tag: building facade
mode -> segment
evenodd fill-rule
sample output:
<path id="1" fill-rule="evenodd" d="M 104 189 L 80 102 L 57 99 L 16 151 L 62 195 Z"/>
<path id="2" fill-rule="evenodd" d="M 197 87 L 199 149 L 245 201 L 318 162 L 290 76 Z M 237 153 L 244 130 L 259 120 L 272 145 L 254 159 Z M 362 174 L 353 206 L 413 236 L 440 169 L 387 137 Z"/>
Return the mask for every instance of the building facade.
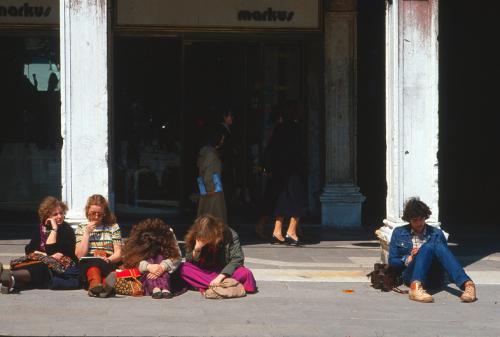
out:
<path id="1" fill-rule="evenodd" d="M 321 216 L 322 225 L 350 228 L 361 227 L 364 196 L 360 191 L 357 166 L 358 116 L 358 10 L 356 0 L 303 0 L 242 2 L 234 0 L 149 0 L 27 1 L 1 0 L 0 5 L 0 38 L 8 51 L 0 55 L 11 66 L 1 91 L 9 111 L 9 127 L 4 124 L 0 164 L 2 187 L 0 199 L 6 204 L 29 200 L 35 201 L 47 194 L 60 195 L 69 205 L 68 220 L 77 222 L 84 218 L 84 203 L 89 195 L 99 193 L 109 198 L 116 207 L 154 207 L 183 209 L 195 201 L 196 155 L 202 126 L 225 111 L 231 110 L 235 117 L 236 163 L 232 172 L 233 196 L 241 202 L 250 204 L 262 194 L 264 179 L 258 171 L 275 119 L 282 109 L 291 109 L 303 127 L 302 137 L 308 173 L 307 184 L 310 213 Z M 401 205 L 408 196 L 419 195 L 434 209 L 432 221 L 439 222 L 438 187 L 438 1 L 386 1 L 386 90 L 386 176 L 387 180 L 386 219 L 388 223 L 401 224 Z"/>

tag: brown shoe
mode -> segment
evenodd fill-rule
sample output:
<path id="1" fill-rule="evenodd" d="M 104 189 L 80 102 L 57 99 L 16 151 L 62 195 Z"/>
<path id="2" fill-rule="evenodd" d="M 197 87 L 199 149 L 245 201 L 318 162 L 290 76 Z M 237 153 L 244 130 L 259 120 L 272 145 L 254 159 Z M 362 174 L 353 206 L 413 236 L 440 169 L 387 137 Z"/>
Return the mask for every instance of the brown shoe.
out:
<path id="1" fill-rule="evenodd" d="M 460 297 L 463 302 L 467 302 L 467 303 L 476 301 L 477 299 L 476 294 L 476 290 L 475 285 L 473 281 L 469 280 L 464 283 L 464 290 L 461 296 Z"/>
<path id="2" fill-rule="evenodd" d="M 425 303 L 430 303 L 435 301 L 431 295 L 427 293 L 425 289 L 423 289 L 421 282 L 417 281 L 415 281 L 411 283 L 409 293 L 409 298 L 412 300 Z"/>

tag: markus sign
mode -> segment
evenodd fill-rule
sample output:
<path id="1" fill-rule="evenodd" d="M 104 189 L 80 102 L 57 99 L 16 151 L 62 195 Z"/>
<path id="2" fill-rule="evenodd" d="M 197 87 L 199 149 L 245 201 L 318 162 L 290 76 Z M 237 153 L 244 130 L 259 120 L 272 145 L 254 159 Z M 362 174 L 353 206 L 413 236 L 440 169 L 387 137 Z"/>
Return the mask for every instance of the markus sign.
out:
<path id="1" fill-rule="evenodd" d="M 57 25 L 59 22 L 59 0 L 34 0 L 30 1 L 22 0 L 0 0 L 0 24 L 13 25 Z"/>
<path id="2" fill-rule="evenodd" d="M 321 26 L 321 0 L 117 0 L 116 5 L 116 27 L 133 30 L 135 27 L 176 31 L 189 30 L 208 31 L 212 30 L 233 31 L 243 30 L 278 31 L 296 30 L 307 31 L 319 31 Z"/>
<path id="3" fill-rule="evenodd" d="M 295 11 L 288 11 L 274 10 L 270 6 L 267 10 L 263 11 L 240 10 L 238 13 L 238 21 L 280 21 L 291 21 L 295 15 Z"/>
<path id="4" fill-rule="evenodd" d="M 18 7 L 16 6 L 0 6 L 0 16 L 21 17 L 48 17 L 52 10 L 52 6 L 33 6 L 28 3 L 24 3 L 23 5 Z"/>

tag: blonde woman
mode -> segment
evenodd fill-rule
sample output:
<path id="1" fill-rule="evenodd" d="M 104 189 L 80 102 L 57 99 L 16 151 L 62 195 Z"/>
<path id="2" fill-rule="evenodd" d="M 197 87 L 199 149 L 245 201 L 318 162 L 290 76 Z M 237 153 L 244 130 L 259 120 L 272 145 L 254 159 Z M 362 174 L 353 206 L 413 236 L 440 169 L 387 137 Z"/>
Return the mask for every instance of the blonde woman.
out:
<path id="1" fill-rule="evenodd" d="M 114 215 L 110 210 L 107 200 L 101 195 L 96 194 L 89 197 L 85 209 L 85 213 L 88 221 L 79 225 L 76 231 L 76 247 L 75 254 L 80 259 L 81 271 L 81 277 L 84 286 L 88 291 L 89 296 L 96 297 L 107 297 L 112 295 L 114 283 L 110 281 L 106 282 L 105 278 L 110 272 L 115 270 L 117 265 L 121 260 L 121 252 L 122 242 L 121 231 Z"/>

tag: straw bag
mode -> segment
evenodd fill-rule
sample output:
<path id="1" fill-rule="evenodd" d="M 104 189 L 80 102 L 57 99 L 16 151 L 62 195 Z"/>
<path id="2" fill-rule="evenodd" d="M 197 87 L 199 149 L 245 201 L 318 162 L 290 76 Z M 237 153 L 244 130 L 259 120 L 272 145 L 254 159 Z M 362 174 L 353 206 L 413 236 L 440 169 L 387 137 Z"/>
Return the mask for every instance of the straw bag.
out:
<path id="1" fill-rule="evenodd" d="M 246 296 L 246 292 L 242 284 L 236 280 L 232 278 L 225 278 L 222 282 L 215 286 L 211 286 L 206 290 L 204 294 L 205 298 L 210 299 L 223 299 L 243 297 Z"/>

